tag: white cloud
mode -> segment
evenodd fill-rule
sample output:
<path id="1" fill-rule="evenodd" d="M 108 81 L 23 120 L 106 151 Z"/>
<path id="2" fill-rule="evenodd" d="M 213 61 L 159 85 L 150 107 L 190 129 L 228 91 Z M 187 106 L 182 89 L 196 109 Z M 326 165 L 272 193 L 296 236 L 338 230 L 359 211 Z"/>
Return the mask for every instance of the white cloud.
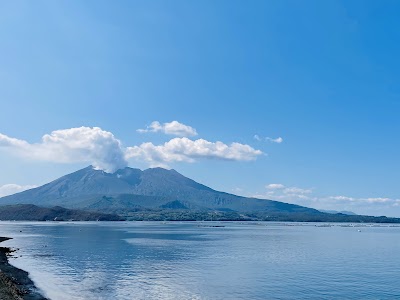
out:
<path id="1" fill-rule="evenodd" d="M 366 201 L 370 203 L 388 203 L 396 201 L 395 199 L 386 198 L 380 197 L 376 198 L 371 198 L 359 199 L 362 201 Z"/>
<path id="2" fill-rule="evenodd" d="M 262 193 L 253 194 L 252 196 L 258 198 L 269 199 L 291 203 L 323 210 L 350 211 L 361 214 L 370 215 L 379 215 L 398 216 L 393 208 L 400 206 L 400 199 L 385 197 L 351 197 L 342 195 L 334 196 L 321 196 L 314 192 L 315 189 L 294 187 L 288 187 L 279 183 L 274 183 L 265 185 L 266 190 Z"/>
<path id="3" fill-rule="evenodd" d="M 127 165 L 121 143 L 112 133 L 103 130 L 97 127 L 81 127 L 61 130 L 57 130 L 43 136 L 40 143 L 28 143 L 27 141 L 14 139 L 0 133 L 0 147 L 8 149 L 12 153 L 22 157 L 30 159 L 63 163 L 75 163 L 80 162 L 91 163 L 95 168 L 103 170 L 107 172 L 112 172 Z"/>
<path id="4" fill-rule="evenodd" d="M 263 138 L 256 134 L 252 137 L 256 140 L 259 141 L 263 141 L 263 140 L 273 143 L 277 143 L 279 144 L 283 142 L 284 141 L 282 137 L 275 138 L 267 137 Z"/>
<path id="5" fill-rule="evenodd" d="M 355 198 L 344 196 L 329 196 L 331 197 L 327 197 L 332 200 L 345 201 L 352 201 L 356 200 Z"/>
<path id="6" fill-rule="evenodd" d="M 178 136 L 183 137 L 195 136 L 198 135 L 196 129 L 190 126 L 181 123 L 177 121 L 174 121 L 161 124 L 161 123 L 157 121 L 153 121 L 146 129 L 139 129 L 136 131 L 140 133 L 157 132 L 161 132 L 165 134 Z"/>
<path id="7" fill-rule="evenodd" d="M 327 199 L 333 200 L 347 202 L 369 203 L 372 204 L 380 204 L 395 203 L 399 200 L 390 198 L 384 197 L 377 197 L 361 198 L 363 197 L 358 198 L 343 196 L 331 196 Z"/>
<path id="8" fill-rule="evenodd" d="M 290 187 L 286 188 L 282 191 L 286 194 L 291 194 L 298 195 L 311 194 L 312 192 L 312 190 L 310 189 L 305 189 L 294 187 Z"/>
<path id="9" fill-rule="evenodd" d="M 0 197 L 2 197 L 14 194 L 20 192 L 37 187 L 38 186 L 32 185 L 26 185 L 10 184 L 6 184 L 1 186 L 0 187 Z"/>
<path id="10" fill-rule="evenodd" d="M 112 133 L 97 127 L 81 127 L 54 131 L 49 134 L 44 135 L 39 143 L 30 143 L 26 141 L 12 138 L 0 133 L 0 148 L 13 154 L 27 159 L 60 163 L 90 163 L 97 169 L 112 172 L 127 166 L 127 159 L 132 158 L 145 161 L 152 165 L 165 166 L 171 162 L 193 162 L 200 158 L 239 161 L 248 161 L 255 160 L 262 152 L 244 144 L 234 143 L 227 145 L 219 141 L 213 143 L 203 139 L 193 140 L 186 138 L 174 138 L 162 145 L 155 145 L 149 142 L 136 146 L 124 148 L 121 143 Z"/>
<path id="11" fill-rule="evenodd" d="M 273 184 L 268 184 L 264 187 L 267 189 L 265 196 L 269 197 L 273 197 L 276 199 L 290 199 L 294 198 L 303 199 L 309 199 L 310 197 L 309 195 L 313 193 L 312 189 L 306 189 L 295 187 L 287 187 L 283 184 L 277 183 L 271 183 Z"/>
<path id="12" fill-rule="evenodd" d="M 283 138 L 282 137 L 274 138 L 266 137 L 266 140 L 273 143 L 277 143 L 279 144 L 283 142 Z"/>
<path id="13" fill-rule="evenodd" d="M 279 189 L 284 189 L 285 187 L 286 186 L 282 184 L 278 184 L 274 183 L 275 184 L 270 184 L 266 185 L 266 188 L 271 190 L 272 188 L 272 190 Z"/>
<path id="14" fill-rule="evenodd" d="M 193 162 L 200 158 L 209 159 L 214 159 L 238 161 L 248 161 L 255 160 L 259 155 L 264 154 L 259 150 L 257 150 L 248 145 L 237 143 L 233 143 L 229 145 L 223 143 L 219 141 L 215 142 L 211 142 L 203 139 L 193 140 L 183 137 L 185 138 L 175 138 L 161 145 L 155 145 L 149 142 L 141 144 L 140 146 L 128 147 L 127 150 L 127 158 L 133 158 L 146 161 L 153 165 L 163 164 L 173 162 Z"/>
<path id="15" fill-rule="evenodd" d="M 258 141 L 259 141 L 263 140 L 259 137 L 259 134 L 258 136 L 257 134 L 253 136 L 254 139 Z"/>

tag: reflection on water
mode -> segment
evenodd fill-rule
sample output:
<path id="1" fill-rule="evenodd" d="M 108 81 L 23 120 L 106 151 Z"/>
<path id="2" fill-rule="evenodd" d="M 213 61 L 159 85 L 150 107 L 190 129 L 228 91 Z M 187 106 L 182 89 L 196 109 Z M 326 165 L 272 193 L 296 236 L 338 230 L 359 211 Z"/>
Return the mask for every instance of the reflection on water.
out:
<path id="1" fill-rule="evenodd" d="M 271 223 L 224 223 L 225 227 L 205 227 L 195 223 L 107 222 L 81 223 L 38 223 L 0 222 L 3 235 L 15 238 L 3 244 L 19 248 L 16 259 L 12 259 L 13 264 L 28 271 L 35 282 L 50 299 L 240 299 L 395 299 L 400 297 L 399 275 L 400 228 L 387 226 L 363 227 L 361 232 L 350 226 L 327 226 L 317 227 L 312 224 L 303 224 L 299 226 Z"/>

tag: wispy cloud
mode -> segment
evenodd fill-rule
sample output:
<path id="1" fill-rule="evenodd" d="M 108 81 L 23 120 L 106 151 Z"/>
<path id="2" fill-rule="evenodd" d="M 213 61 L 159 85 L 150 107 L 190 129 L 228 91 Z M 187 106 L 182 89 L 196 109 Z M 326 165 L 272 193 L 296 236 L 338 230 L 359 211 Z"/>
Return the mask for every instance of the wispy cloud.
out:
<path id="1" fill-rule="evenodd" d="M 357 213 L 373 215 L 380 215 L 394 207 L 400 206 L 400 199 L 385 197 L 353 197 L 341 195 L 331 196 L 321 196 L 317 194 L 314 188 L 302 188 L 289 186 L 279 183 L 273 183 L 265 185 L 266 190 L 263 192 L 251 195 L 255 197 L 276 200 L 320 209 L 335 210 L 350 210 Z"/>
<path id="2" fill-rule="evenodd" d="M 336 201 L 347 202 L 351 202 L 358 203 L 356 202 L 371 203 L 383 203 L 381 204 L 388 203 L 397 203 L 400 201 L 399 199 L 395 199 L 384 197 L 375 197 L 359 198 L 343 196 L 332 196 L 328 197 L 328 199 Z"/>
<path id="3" fill-rule="evenodd" d="M 30 189 L 37 187 L 36 185 L 26 185 L 10 184 L 6 184 L 1 186 L 0 187 L 0 197 L 2 197 L 10 195 L 24 191 Z"/>
<path id="4" fill-rule="evenodd" d="M 177 121 L 174 121 L 161 124 L 161 123 L 157 121 L 153 121 L 150 125 L 145 128 L 147 129 L 138 129 L 137 132 L 142 133 L 156 132 L 160 132 L 169 135 L 173 135 L 183 137 L 187 137 L 194 136 L 198 135 L 196 129 L 190 126 L 181 123 Z"/>
<path id="5" fill-rule="evenodd" d="M 301 199 L 303 200 L 312 198 L 313 189 L 308 188 L 308 189 L 296 187 L 288 187 L 283 184 L 275 183 L 271 184 L 268 184 L 265 186 L 267 190 L 265 194 L 257 195 L 263 197 L 272 198 L 276 200 L 286 201 L 290 202 L 294 199 Z"/>
<path id="6" fill-rule="evenodd" d="M 283 142 L 283 138 L 282 137 L 274 138 L 266 137 L 266 140 L 273 143 L 277 143 L 279 144 Z"/>
<path id="7" fill-rule="evenodd" d="M 271 190 L 280 189 L 284 189 L 285 187 L 285 185 L 281 184 L 271 183 L 273 184 L 269 184 L 265 186 L 267 189 Z"/>
<path id="8" fill-rule="evenodd" d="M 282 137 L 275 138 L 267 137 L 261 137 L 257 134 L 253 136 L 254 139 L 258 141 L 267 141 L 273 143 L 277 143 L 279 144 L 283 142 L 284 141 Z"/>
<path id="9" fill-rule="evenodd" d="M 288 187 L 283 189 L 283 193 L 293 195 L 299 195 L 310 194 L 312 193 L 312 189 L 306 189 L 295 187 Z"/>
<path id="10" fill-rule="evenodd" d="M 258 141 L 261 141 L 263 139 L 258 135 L 257 134 L 253 136 L 254 139 Z"/>

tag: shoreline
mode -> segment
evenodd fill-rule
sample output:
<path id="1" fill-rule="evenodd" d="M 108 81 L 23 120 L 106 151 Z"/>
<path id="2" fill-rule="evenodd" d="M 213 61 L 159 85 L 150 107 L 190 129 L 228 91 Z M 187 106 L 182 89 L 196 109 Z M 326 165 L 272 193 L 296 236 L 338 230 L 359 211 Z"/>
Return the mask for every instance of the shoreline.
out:
<path id="1" fill-rule="evenodd" d="M 17 268 L 10 264 L 8 260 L 8 256 L 16 251 L 8 247 L 0 247 L 0 299 L 15 300 L 50 300 L 42 295 L 29 277 L 29 273 L 23 270 Z M 0 237 L 0 243 L 12 239 L 7 237 Z"/>

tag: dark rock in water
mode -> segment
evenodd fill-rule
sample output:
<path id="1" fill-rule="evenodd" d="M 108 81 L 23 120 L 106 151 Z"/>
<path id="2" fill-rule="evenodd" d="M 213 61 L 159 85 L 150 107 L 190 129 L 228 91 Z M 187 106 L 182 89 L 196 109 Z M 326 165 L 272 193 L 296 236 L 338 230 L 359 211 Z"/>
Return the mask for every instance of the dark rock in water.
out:
<path id="1" fill-rule="evenodd" d="M 9 300 L 49 300 L 42 296 L 39 292 L 30 278 L 28 273 L 9 264 L 7 256 L 16 251 L 7 247 L 0 247 L 0 299 Z M 0 237 L 0 242 L 10 239 L 8 238 Z"/>

